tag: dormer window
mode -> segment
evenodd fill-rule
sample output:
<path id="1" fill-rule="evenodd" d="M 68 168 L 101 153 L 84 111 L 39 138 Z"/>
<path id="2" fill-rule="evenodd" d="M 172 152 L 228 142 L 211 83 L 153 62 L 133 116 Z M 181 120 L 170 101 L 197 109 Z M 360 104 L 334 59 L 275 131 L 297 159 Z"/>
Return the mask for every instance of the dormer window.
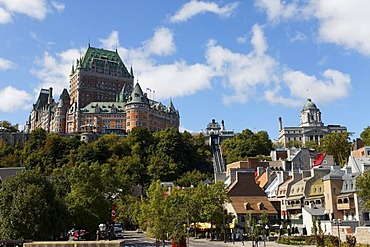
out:
<path id="1" fill-rule="evenodd" d="M 263 203 L 261 202 L 257 204 L 259 209 L 260 210 L 264 210 L 265 208 Z"/>
<path id="2" fill-rule="evenodd" d="M 244 205 L 246 210 L 251 210 L 251 207 L 249 202 L 246 202 Z"/>

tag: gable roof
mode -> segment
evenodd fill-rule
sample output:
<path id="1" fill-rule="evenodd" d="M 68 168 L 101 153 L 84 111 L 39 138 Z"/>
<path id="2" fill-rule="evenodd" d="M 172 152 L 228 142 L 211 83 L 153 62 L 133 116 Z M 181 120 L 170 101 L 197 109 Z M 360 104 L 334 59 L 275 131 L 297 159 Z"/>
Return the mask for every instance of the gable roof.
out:
<path id="1" fill-rule="evenodd" d="M 326 155 L 326 153 L 321 153 L 317 154 L 316 158 L 313 163 L 314 168 L 316 166 L 317 166 L 321 165 Z"/>
<path id="2" fill-rule="evenodd" d="M 237 214 L 261 214 L 264 212 L 268 214 L 277 214 L 276 210 L 270 201 L 265 197 L 257 197 L 249 196 L 247 197 L 235 197 L 231 198 L 231 204 Z M 249 207 L 246 207 L 247 202 L 249 205 Z"/>
<path id="3" fill-rule="evenodd" d="M 231 197 L 244 197 L 249 196 L 253 197 L 257 196 L 264 197 L 268 198 L 267 197 L 266 193 L 256 184 L 254 177 L 254 172 L 248 171 L 237 171 L 236 174 L 236 180 L 229 186 L 228 191 L 228 196 Z"/>

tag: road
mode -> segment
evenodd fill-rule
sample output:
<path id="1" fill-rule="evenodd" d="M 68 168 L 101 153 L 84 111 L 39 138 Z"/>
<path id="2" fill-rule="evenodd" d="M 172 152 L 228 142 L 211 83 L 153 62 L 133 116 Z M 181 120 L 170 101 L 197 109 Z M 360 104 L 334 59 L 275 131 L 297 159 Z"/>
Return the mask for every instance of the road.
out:
<path id="1" fill-rule="evenodd" d="M 198 239 L 190 238 L 188 247 L 206 247 L 210 246 L 217 247 L 237 247 L 241 246 L 252 247 L 252 242 L 248 241 L 244 242 L 244 243 L 240 241 L 236 242 L 228 242 L 224 243 L 223 241 L 211 241 L 204 239 Z M 145 233 L 137 233 L 133 231 L 125 231 L 124 236 L 125 246 L 130 247 L 155 246 L 155 240 L 146 237 Z M 285 245 L 276 243 L 271 241 L 272 242 L 266 242 L 265 246 L 263 242 L 257 247 L 294 247 L 291 245 Z M 171 246 L 171 242 L 167 241 L 165 246 Z M 162 243 L 160 243 L 160 247 L 163 247 Z M 306 247 L 314 247 L 312 246 L 303 246 Z"/>

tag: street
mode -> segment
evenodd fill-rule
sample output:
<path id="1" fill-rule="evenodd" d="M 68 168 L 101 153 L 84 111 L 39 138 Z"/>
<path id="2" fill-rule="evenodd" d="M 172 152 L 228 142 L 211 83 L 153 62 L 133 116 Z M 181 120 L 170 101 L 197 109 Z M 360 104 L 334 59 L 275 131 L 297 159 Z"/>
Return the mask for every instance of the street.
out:
<path id="1" fill-rule="evenodd" d="M 228 247 L 226 246 L 233 247 L 231 246 L 237 247 L 241 246 L 252 247 L 252 242 L 250 241 L 240 242 L 242 241 L 228 242 L 224 243 L 223 241 L 212 241 L 204 239 L 195 239 L 191 237 L 189 240 L 189 244 L 188 247 L 205 247 L 209 246 L 220 247 Z M 130 247 L 153 246 L 155 246 L 155 239 L 147 238 L 145 233 L 137 233 L 134 231 L 125 231 L 124 236 L 125 246 Z M 258 247 L 292 247 L 293 245 L 278 244 L 272 241 L 270 242 L 260 242 Z M 171 245 L 170 241 L 166 241 L 166 247 Z M 303 246 L 306 247 L 314 247 L 312 246 Z M 163 246 L 161 242 L 159 246 Z"/>

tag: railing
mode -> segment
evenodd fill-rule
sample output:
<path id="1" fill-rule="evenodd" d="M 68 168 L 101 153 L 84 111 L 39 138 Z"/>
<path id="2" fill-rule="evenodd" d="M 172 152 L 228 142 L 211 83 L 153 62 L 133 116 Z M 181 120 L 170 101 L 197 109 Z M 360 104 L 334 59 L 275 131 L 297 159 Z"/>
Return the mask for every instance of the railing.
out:
<path id="1" fill-rule="evenodd" d="M 338 202 L 337 207 L 337 209 L 340 210 L 344 210 L 355 209 L 355 207 L 354 203 L 343 203 L 339 204 Z"/>
<path id="2" fill-rule="evenodd" d="M 225 167 L 219 145 L 213 145 L 211 149 L 212 151 L 213 157 L 213 161 L 214 173 L 226 172 L 225 171 Z"/>
<path id="3" fill-rule="evenodd" d="M 288 210 L 295 209 L 301 209 L 303 205 L 299 204 L 289 204 L 291 205 L 286 205 L 286 209 Z"/>

